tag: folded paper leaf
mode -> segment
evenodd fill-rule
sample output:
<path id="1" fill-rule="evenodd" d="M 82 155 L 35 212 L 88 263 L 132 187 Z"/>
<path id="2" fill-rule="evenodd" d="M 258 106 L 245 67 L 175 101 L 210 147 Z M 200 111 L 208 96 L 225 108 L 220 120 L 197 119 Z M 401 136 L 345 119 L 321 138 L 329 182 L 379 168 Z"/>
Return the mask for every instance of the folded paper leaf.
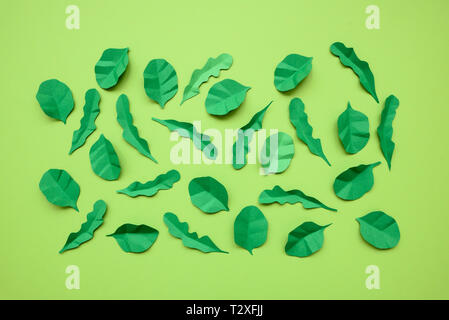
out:
<path id="1" fill-rule="evenodd" d="M 156 194 L 160 190 L 167 190 L 172 188 L 173 184 L 180 180 L 180 173 L 176 170 L 171 170 L 166 173 L 157 176 L 155 180 L 146 182 L 147 183 L 134 182 L 124 189 L 118 190 L 117 193 L 125 194 L 131 197 L 144 196 L 150 197 Z"/>
<path id="2" fill-rule="evenodd" d="M 123 251 L 130 253 L 141 253 L 149 249 L 153 245 L 157 238 L 159 233 L 158 230 L 143 224 L 141 225 L 127 224 L 123 224 L 113 234 L 107 235 L 113 237 L 117 242 Z"/>
<path id="3" fill-rule="evenodd" d="M 287 243 L 285 247 L 285 251 L 287 255 L 299 257 L 306 257 L 321 249 L 324 241 L 324 236 L 323 232 L 330 224 L 323 226 L 318 225 L 312 222 L 305 222 L 299 226 L 289 233 Z"/>
<path id="4" fill-rule="evenodd" d="M 112 181 L 113 180 L 117 180 L 121 172 L 121 168 L 118 157 L 110 141 L 105 138 L 103 134 L 102 134 L 95 144 L 93 144 L 90 150 L 89 155 L 92 169 L 96 175 L 106 180 Z"/>
<path id="5" fill-rule="evenodd" d="M 396 246 L 400 239 L 400 233 L 398 225 L 394 218 L 380 211 L 375 211 L 368 214 L 362 217 L 355 219 L 359 222 L 361 235 L 364 240 L 373 246 L 379 249 L 390 249 Z"/>
<path id="6" fill-rule="evenodd" d="M 243 209 L 236 218 L 234 224 L 234 240 L 236 244 L 246 249 L 252 254 L 252 250 L 263 245 L 266 242 L 268 229 L 268 222 L 263 214 L 257 207 L 253 206 L 248 206 Z"/>
<path id="7" fill-rule="evenodd" d="M 41 108 L 47 116 L 61 121 L 65 124 L 67 118 L 72 111 L 74 107 L 74 102 L 72 94 L 70 90 L 67 85 L 60 81 L 55 79 L 51 79 L 45 81 L 40 84 L 38 91 L 36 95 L 36 98 Z"/>
<path id="8" fill-rule="evenodd" d="M 290 54 L 279 63 L 275 70 L 274 77 L 274 83 L 277 90 L 283 92 L 288 91 L 293 89 L 303 80 L 308 76 L 311 71 L 312 67 L 312 57 L 307 57 L 297 54 Z"/>
<path id="9" fill-rule="evenodd" d="M 61 169 L 51 169 L 45 172 L 40 181 L 39 186 L 40 189 L 50 203 L 62 207 L 71 207 L 78 211 L 77 205 L 77 201 L 80 193 L 80 188 L 78 184 L 65 170 Z"/>
<path id="10" fill-rule="evenodd" d="M 265 174 L 271 174 L 282 173 L 288 168 L 293 157 L 295 152 L 292 138 L 287 134 L 283 132 L 279 132 L 272 135 L 267 138 L 262 148 L 260 156 L 261 164 Z"/>
<path id="11" fill-rule="evenodd" d="M 374 182 L 373 169 L 382 162 L 377 162 L 372 164 L 366 165 L 361 165 L 354 167 L 348 169 L 342 173 L 336 178 L 333 186 L 335 194 L 342 199 L 347 200 L 355 200 L 360 198 L 366 193 L 372 189 Z"/>
<path id="12" fill-rule="evenodd" d="M 99 86 L 104 89 L 108 89 L 115 86 L 118 82 L 120 77 L 126 69 L 128 64 L 128 48 L 119 49 L 111 48 L 105 50 L 99 60 L 95 66 L 95 70 L 96 80 Z"/>
<path id="13" fill-rule="evenodd" d="M 192 204 L 199 208 L 201 210 L 206 213 L 216 213 L 223 210 L 229 211 L 228 204 L 228 194 L 225 187 L 219 182 L 215 179 L 211 177 L 198 177 L 191 180 L 188 189 Z"/>
<path id="14" fill-rule="evenodd" d="M 227 114 L 232 111 L 238 108 L 244 100 L 247 92 L 250 88 L 243 85 L 234 80 L 230 79 L 225 79 L 213 85 L 210 89 L 207 96 L 205 103 L 206 109 L 209 114 L 222 116 Z"/>
<path id="15" fill-rule="evenodd" d="M 391 161 L 395 145 L 396 144 L 392 141 L 393 129 L 392 124 L 396 114 L 396 110 L 399 105 L 399 100 L 393 95 L 391 95 L 386 99 L 384 108 L 381 115 L 381 121 L 377 131 L 383 155 L 387 162 L 389 168 L 391 171 Z"/>
<path id="16" fill-rule="evenodd" d="M 355 110 L 351 106 L 349 102 L 348 103 L 347 109 L 339 116 L 338 121 L 338 133 L 341 141 L 347 153 L 354 154 L 358 152 L 365 147 L 368 142 L 370 136 L 369 129 L 369 122 L 367 116 L 360 112 Z"/>
<path id="17" fill-rule="evenodd" d="M 148 64 L 143 73 L 144 79 L 144 86 L 147 96 L 158 103 L 163 108 L 168 101 L 175 96 L 178 90 L 178 80 L 176 72 L 170 63 L 169 63 L 164 59 L 153 59 Z"/>

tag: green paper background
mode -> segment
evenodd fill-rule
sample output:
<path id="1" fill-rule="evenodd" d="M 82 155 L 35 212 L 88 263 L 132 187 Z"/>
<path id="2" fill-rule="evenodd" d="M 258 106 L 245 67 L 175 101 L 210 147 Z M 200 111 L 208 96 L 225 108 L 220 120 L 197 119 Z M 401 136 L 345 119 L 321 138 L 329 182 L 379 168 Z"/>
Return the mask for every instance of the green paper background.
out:
<path id="1" fill-rule="evenodd" d="M 449 45 L 447 41 L 449 4 L 448 0 L 418 1 L 367 0 L 313 1 L 282 1 L 230 0 L 225 3 L 207 0 L 196 1 L 40 0 L 0 2 L 2 76 L 1 81 L 3 115 L 0 119 L 1 180 L 0 223 L 0 298 L 229 299 L 335 299 L 449 298 L 449 259 L 448 142 L 449 94 L 447 87 Z M 295 137 L 295 132 L 288 119 L 288 102 L 297 95 L 303 99 L 315 136 L 321 139 L 332 168 L 310 153 L 305 145 L 295 138 L 295 155 L 288 170 L 281 175 L 260 176 L 258 166 L 248 165 L 238 172 L 229 165 L 172 165 L 169 160 L 170 142 L 168 129 L 152 121 L 151 117 L 184 121 L 203 120 L 202 128 L 239 128 L 270 101 L 275 100 L 264 117 L 264 129 L 277 128 Z M 340 211 L 334 214 L 320 209 L 306 211 L 299 205 L 259 206 L 269 222 L 268 241 L 251 255 L 233 243 L 233 221 L 243 207 L 256 204 L 260 192 L 277 184 L 288 190 L 298 188 Z M 108 91 L 100 89 L 101 98 L 97 129 L 80 150 L 68 157 L 73 131 L 79 127 L 86 89 L 97 88 L 94 67 L 103 50 L 110 47 L 129 47 L 129 66 L 117 86 Z M 359 57 L 370 62 L 381 104 L 391 92 L 401 99 L 394 125 L 395 149 L 390 173 L 380 150 L 376 132 L 382 109 L 361 86 L 355 74 L 328 51 L 335 40 L 354 47 Z M 148 62 L 155 58 L 165 58 L 175 67 L 181 89 L 163 110 L 145 95 L 142 73 Z M 397 219 L 401 233 L 401 242 L 391 251 L 377 251 L 362 239 L 355 218 L 376 210 L 382 210 Z M 47 202 L 37 186 L 41 176 L 48 168 L 64 168 L 80 185 L 79 214 L 72 209 L 61 209 Z M 209 116 L 203 106 L 210 85 L 226 78 L 232 78 L 252 87 L 241 107 L 224 120 Z M 210 175 L 225 185 L 229 193 L 229 211 L 207 216 L 190 204 L 187 187 L 192 177 Z M 57 78 L 71 87 L 75 101 L 75 108 L 65 124 L 50 119 L 41 111 L 35 97 L 39 84 L 49 78 Z M 350 203 L 339 199 L 331 191 L 334 178 L 349 167 L 379 161 L 383 162 L 375 171 L 375 187 L 361 199 Z M 337 118 L 346 109 L 347 101 L 370 118 L 371 140 L 358 155 L 346 155 L 337 133 Z M 322 225 L 333 223 L 326 231 L 323 249 L 308 258 L 303 259 L 287 256 L 283 249 L 290 231 L 308 219 Z M 293 52 L 314 57 L 312 73 L 294 90 L 286 95 L 277 92 L 273 84 L 274 68 L 285 56 Z M 122 252 L 113 239 L 105 237 L 124 223 L 147 224 L 161 231 L 159 239 L 147 253 L 133 255 Z M 181 242 L 170 235 L 162 219 L 166 211 L 174 212 L 201 236 L 209 235 L 218 246 L 231 254 L 206 254 L 184 248 Z M 92 172 L 87 152 L 102 132 L 113 144 L 123 166 L 119 181 L 103 181 Z M 234 56 L 233 67 L 201 87 L 200 94 L 179 106 L 184 88 L 194 70 L 224 51 Z M 141 155 L 124 141 L 116 118 L 115 103 L 121 92 L 128 95 L 135 124 L 160 165 Z M 96 231 L 94 239 L 62 255 L 57 254 L 72 230 L 78 230 L 97 199 L 104 199 L 108 205 L 104 224 Z M 162 191 L 152 198 L 128 198 L 115 192 L 135 180 L 146 181 L 173 168 L 180 171 L 181 179 L 172 190 Z M 370 3 L 380 6 L 381 30 L 367 30 L 365 9 Z M 80 6 L 80 30 L 68 30 L 65 26 L 65 7 L 72 4 Z M 80 266 L 81 290 L 68 290 L 65 286 L 67 265 Z M 380 267 L 380 290 L 367 290 L 365 269 L 369 264 Z"/>

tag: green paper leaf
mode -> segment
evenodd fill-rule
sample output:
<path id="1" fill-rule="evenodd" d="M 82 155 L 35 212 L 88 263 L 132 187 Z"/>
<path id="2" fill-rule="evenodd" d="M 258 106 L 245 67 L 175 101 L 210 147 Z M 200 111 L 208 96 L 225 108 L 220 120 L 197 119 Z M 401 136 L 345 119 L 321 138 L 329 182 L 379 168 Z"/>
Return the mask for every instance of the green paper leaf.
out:
<path id="1" fill-rule="evenodd" d="M 268 222 L 263 214 L 257 207 L 253 206 L 248 206 L 243 209 L 236 218 L 234 224 L 234 240 L 236 244 L 246 249 L 252 254 L 252 250 L 263 245 L 266 242 L 268 229 Z"/>
<path id="2" fill-rule="evenodd" d="M 128 64 L 128 48 L 119 49 L 111 48 L 105 50 L 99 60 L 95 66 L 95 70 L 96 80 L 99 86 L 104 89 L 108 89 L 115 86 L 118 82 L 120 77 L 126 69 Z"/>
<path id="3" fill-rule="evenodd" d="M 289 108 L 289 115 L 292 125 L 296 128 L 296 132 L 299 139 L 305 143 L 308 147 L 311 153 L 320 157 L 330 166 L 331 165 L 324 154 L 321 143 L 320 139 L 315 139 L 312 135 L 313 129 L 308 122 L 308 117 L 305 112 L 305 108 L 304 104 L 301 99 L 297 98 L 293 98 L 290 103 Z"/>
<path id="4" fill-rule="evenodd" d="M 360 198 L 366 193 L 372 189 L 374 182 L 373 169 L 382 162 L 377 162 L 372 164 L 366 165 L 361 165 L 354 167 L 348 169 L 342 173 L 336 178 L 333 186 L 335 194 L 342 199 L 347 200 L 355 200 Z"/>
<path id="5" fill-rule="evenodd" d="M 116 104 L 117 116 L 117 120 L 123 129 L 123 138 L 132 146 L 136 149 L 143 155 L 147 157 L 153 161 L 157 163 L 157 161 L 152 155 L 149 148 L 147 141 L 139 136 L 137 128 L 133 124 L 133 118 L 130 112 L 129 105 L 129 101 L 126 95 L 122 94 L 118 99 Z"/>
<path id="6" fill-rule="evenodd" d="M 343 65 L 350 67 L 359 78 L 361 84 L 370 95 L 379 103 L 375 88 L 375 84 L 374 77 L 370 69 L 369 64 L 365 61 L 360 60 L 357 56 L 353 48 L 346 47 L 343 43 L 339 42 L 335 42 L 330 46 L 331 53 L 338 57 Z"/>
<path id="7" fill-rule="evenodd" d="M 153 245 L 157 238 L 159 233 L 158 230 L 143 224 L 141 225 L 127 224 L 123 224 L 113 234 L 107 235 L 113 237 L 117 242 L 123 251 L 130 253 L 141 253 L 146 251 Z"/>
<path id="8" fill-rule="evenodd" d="M 229 253 L 218 248 L 208 236 L 204 236 L 199 238 L 196 232 L 190 233 L 188 232 L 189 227 L 186 222 L 181 223 L 176 215 L 170 212 L 164 214 L 163 220 L 168 228 L 170 234 L 175 237 L 181 239 L 184 246 L 189 248 L 196 249 L 205 253 L 214 252 L 225 253 Z"/>
<path id="9" fill-rule="evenodd" d="M 349 102 L 348 103 L 347 109 L 339 116 L 338 121 L 338 133 L 341 141 L 347 153 L 354 154 L 358 152 L 365 147 L 368 142 L 370 136 L 369 129 L 369 122 L 367 116 L 360 112 L 353 109 L 352 108 Z"/>
<path id="10" fill-rule="evenodd" d="M 287 243 L 285 247 L 285 251 L 287 255 L 299 257 L 306 257 L 321 249 L 324 241 L 324 236 L 323 232 L 330 224 L 323 226 L 318 225 L 313 222 L 305 222 L 299 226 L 289 233 Z"/>
<path id="11" fill-rule="evenodd" d="M 196 69 L 192 74 L 189 84 L 185 87 L 181 104 L 187 100 L 199 94 L 199 88 L 201 84 L 208 81 L 211 76 L 218 77 L 221 70 L 226 70 L 230 68 L 232 64 L 233 60 L 232 56 L 228 54 L 222 54 L 215 58 L 209 58 L 205 65 L 200 69 Z"/>
<path id="12" fill-rule="evenodd" d="M 356 219 L 360 225 L 360 232 L 363 239 L 370 244 L 376 248 L 381 249 L 390 249 L 396 246 L 400 239 L 400 233 L 398 225 L 394 218 L 380 211 L 375 211 L 368 214 L 362 217 Z"/>
<path id="13" fill-rule="evenodd" d="M 170 63 L 169 63 L 164 59 L 153 59 L 148 64 L 143 73 L 144 79 L 144 86 L 147 96 L 158 103 L 163 108 L 168 101 L 175 96 L 178 90 L 178 80 L 176 72 Z"/>
<path id="14" fill-rule="evenodd" d="M 243 85 L 231 79 L 225 79 L 213 85 L 210 89 L 207 96 L 205 103 L 206 109 L 209 114 L 222 116 L 227 114 L 232 111 L 238 108 L 244 100 L 247 92 L 250 88 Z"/>
<path id="15" fill-rule="evenodd" d="M 260 194 L 259 199 L 259 203 L 264 204 L 271 204 L 276 202 L 282 205 L 286 203 L 293 204 L 300 202 L 305 209 L 319 208 L 323 208 L 327 210 L 334 211 L 338 211 L 325 205 L 315 198 L 305 195 L 302 191 L 295 189 L 288 191 L 284 191 L 280 186 L 276 185 L 272 190 L 265 190 Z"/>
<path id="16" fill-rule="evenodd" d="M 36 95 L 36 98 L 41 108 L 47 116 L 61 121 L 65 124 L 67 118 L 72 111 L 74 107 L 74 102 L 72 94 L 70 90 L 67 85 L 60 81 L 55 79 L 51 79 L 45 81 L 40 84 L 38 91 Z"/>
<path id="17" fill-rule="evenodd" d="M 274 85 L 278 91 L 285 92 L 293 89 L 303 80 L 308 76 L 311 71 L 312 67 L 312 57 L 307 57 L 297 54 L 290 54 L 279 63 L 275 70 L 274 77 Z"/>
<path id="18" fill-rule="evenodd" d="M 283 132 L 279 132 L 272 135 L 267 138 L 262 149 L 260 157 L 261 161 L 261 165 L 264 170 L 265 174 L 270 174 L 281 173 L 288 168 L 293 157 L 295 152 L 292 138 L 287 134 Z"/>
<path id="19" fill-rule="evenodd" d="M 65 170 L 61 169 L 51 169 L 45 172 L 40 181 L 39 186 L 40 189 L 50 203 L 62 207 L 71 207 L 78 211 L 77 204 L 78 196 L 79 198 L 80 188 L 78 184 Z"/>
<path id="20" fill-rule="evenodd" d="M 102 200 L 99 200 L 94 203 L 93 211 L 87 214 L 87 218 L 86 222 L 82 224 L 80 230 L 77 232 L 70 234 L 63 248 L 58 253 L 62 253 L 68 250 L 73 249 L 78 247 L 82 244 L 93 238 L 95 230 L 100 227 L 103 223 L 103 217 L 106 211 L 107 207 L 106 203 Z"/>
<path id="21" fill-rule="evenodd" d="M 396 144 L 392 141 L 393 129 L 392 124 L 396 114 L 396 110 L 399 105 L 399 100 L 393 95 L 391 95 L 386 99 L 384 108 L 381 115 L 381 121 L 377 131 L 383 155 L 387 162 L 389 168 L 391 171 L 391 161 L 395 145 Z"/>
<path id="22" fill-rule="evenodd" d="M 144 196 L 150 197 L 156 194 L 160 190 L 167 190 L 172 188 L 173 184 L 180 180 L 180 173 L 176 170 L 171 170 L 166 173 L 157 176 L 155 180 L 146 182 L 147 183 L 134 182 L 126 188 L 116 191 L 119 193 L 125 194 L 131 197 Z"/>
<path id="23" fill-rule="evenodd" d="M 198 177 L 191 180 L 188 187 L 191 200 L 192 204 L 197 207 L 201 210 L 206 213 L 216 213 L 222 210 L 229 211 L 228 204 L 228 194 L 225 187 L 219 182 L 215 178 L 209 177 Z"/>
<path id="24" fill-rule="evenodd" d="M 93 144 L 90 150 L 89 155 L 92 169 L 96 175 L 106 180 L 112 181 L 113 180 L 117 180 L 120 174 L 121 170 L 119 159 L 110 141 L 105 138 L 103 134 L 102 134 L 95 144 Z"/>

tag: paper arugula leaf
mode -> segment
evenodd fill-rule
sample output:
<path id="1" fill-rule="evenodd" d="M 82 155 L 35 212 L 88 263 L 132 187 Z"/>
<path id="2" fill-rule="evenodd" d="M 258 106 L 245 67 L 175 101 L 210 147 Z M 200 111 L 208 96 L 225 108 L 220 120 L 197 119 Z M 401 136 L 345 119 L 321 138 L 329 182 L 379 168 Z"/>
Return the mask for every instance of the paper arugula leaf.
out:
<path id="1" fill-rule="evenodd" d="M 293 89 L 303 80 L 308 76 L 311 71 L 312 67 L 312 57 L 307 57 L 297 54 L 290 54 L 281 61 L 278 65 L 275 70 L 274 77 L 274 82 L 275 86 L 278 91 L 285 92 Z"/>
<path id="2" fill-rule="evenodd" d="M 192 74 L 189 84 L 185 87 L 182 100 L 181 105 L 187 100 L 199 94 L 199 88 L 201 84 L 208 81 L 211 76 L 218 77 L 221 70 L 226 70 L 230 68 L 232 64 L 233 60 L 232 56 L 228 54 L 222 54 L 215 58 L 209 58 L 205 65 L 200 69 L 196 69 Z"/>
<path id="3" fill-rule="evenodd" d="M 250 88 L 243 85 L 234 80 L 230 79 L 225 79 L 213 85 L 210 89 L 207 96 L 205 103 L 206 109 L 209 114 L 222 116 L 227 114 L 232 111 L 238 108 L 244 100 L 247 92 Z"/>
<path id="4" fill-rule="evenodd" d="M 263 245 L 266 242 L 268 229 L 268 222 L 264 215 L 257 207 L 253 206 L 248 206 L 243 209 L 236 218 L 234 224 L 234 240 L 236 244 L 246 249 L 252 255 L 252 250 Z"/>
<path id="5" fill-rule="evenodd" d="M 108 89 L 115 86 L 118 83 L 119 79 L 126 69 L 128 64 L 128 48 L 119 49 L 111 48 L 105 50 L 99 60 L 95 66 L 95 70 L 96 80 L 99 86 L 104 89 Z"/>
<path id="6" fill-rule="evenodd" d="M 338 57 L 343 65 L 350 67 L 359 78 L 361 84 L 365 89 L 376 101 L 378 103 L 379 101 L 376 93 L 374 77 L 370 69 L 369 64 L 365 61 L 360 60 L 357 56 L 353 48 L 346 47 L 342 42 L 336 42 L 331 45 L 330 49 L 331 53 Z"/>
<path id="7" fill-rule="evenodd" d="M 52 79 L 44 81 L 40 85 L 38 91 L 36 95 L 36 98 L 41 108 L 46 115 L 57 120 L 61 121 L 65 124 L 67 118 L 72 111 L 74 107 L 74 102 L 73 98 L 72 93 L 66 84 L 56 79 Z"/>
<path id="8" fill-rule="evenodd" d="M 141 253 L 149 249 L 153 245 L 157 238 L 159 233 L 158 230 L 143 224 L 141 225 L 127 224 L 123 224 L 113 234 L 107 235 L 114 238 L 117 242 L 123 251 L 130 253 Z"/>
<path id="9" fill-rule="evenodd" d="M 395 219 L 381 211 L 375 211 L 368 214 L 362 217 L 355 219 L 359 222 L 361 235 L 364 240 L 376 248 L 381 249 L 390 249 L 396 246 L 400 239 L 400 233 L 398 225 Z"/>
<path id="10" fill-rule="evenodd" d="M 172 213 L 168 212 L 164 214 L 163 220 L 168 228 L 170 234 L 175 237 L 181 239 L 184 246 L 189 248 L 196 249 L 205 253 L 214 252 L 225 253 L 229 253 L 218 248 L 208 236 L 204 236 L 199 238 L 196 232 L 190 233 L 188 232 L 189 227 L 186 222 L 181 223 L 176 215 Z"/>
<path id="11" fill-rule="evenodd" d="M 160 190 L 167 190 L 172 188 L 173 184 L 180 180 L 180 173 L 176 170 L 171 170 L 166 173 L 157 176 L 155 180 L 146 182 L 147 183 L 134 182 L 124 189 L 118 190 L 117 193 L 125 194 L 131 197 L 144 196 L 150 197 L 156 194 Z"/>
<path id="12" fill-rule="evenodd" d="M 144 86 L 147 96 L 158 103 L 163 108 L 168 101 L 175 96 L 178 90 L 178 80 L 176 72 L 171 64 L 164 59 L 153 59 L 148 64 L 143 73 L 144 79 Z"/>
<path id="13" fill-rule="evenodd" d="M 90 160 L 92 169 L 96 175 L 106 180 L 112 181 L 113 180 L 117 180 L 121 172 L 121 168 L 118 157 L 110 141 L 105 138 L 103 133 L 98 140 L 92 146 L 89 153 Z"/>
<path id="14" fill-rule="evenodd" d="M 62 253 L 68 250 L 73 249 L 78 247 L 82 244 L 93 238 L 95 230 L 99 228 L 103 223 L 103 217 L 106 211 L 107 207 L 106 203 L 102 200 L 99 200 L 94 203 L 93 211 L 87 214 L 87 218 L 86 222 L 82 224 L 80 230 L 74 233 L 70 234 L 63 248 L 58 253 Z"/>
<path id="15" fill-rule="evenodd" d="M 62 207 L 71 207 L 78 211 L 77 204 L 78 196 L 79 198 L 80 188 L 78 184 L 65 170 L 61 169 L 51 169 L 45 172 L 40 181 L 39 186 L 40 189 L 50 203 Z"/>
<path id="16" fill-rule="evenodd" d="M 396 144 L 392 141 L 393 129 L 392 124 L 396 114 L 396 110 L 399 105 L 399 100 L 393 95 L 391 95 L 386 99 L 384 108 L 381 115 L 381 121 L 377 131 L 383 155 L 387 162 L 389 168 L 391 171 L 391 161 L 395 145 Z"/>
<path id="17" fill-rule="evenodd" d="M 282 173 L 288 168 L 293 157 L 295 152 L 293 141 L 291 137 L 287 134 L 283 132 L 279 132 L 272 135 L 267 138 L 262 148 L 260 156 L 261 166 L 266 174 L 271 174 Z"/>
<path id="18" fill-rule="evenodd" d="M 372 189 L 374 182 L 373 169 L 382 162 L 377 162 L 372 164 L 366 165 L 361 165 L 354 167 L 348 169 L 342 173 L 336 178 L 333 186 L 335 194 L 342 199 L 347 200 L 355 200 L 360 198 L 366 193 Z"/>
<path id="19" fill-rule="evenodd" d="M 188 187 L 191 200 L 192 204 L 197 207 L 201 210 L 206 213 L 216 213 L 223 210 L 229 211 L 228 204 L 228 194 L 226 188 L 219 182 L 215 179 L 211 177 L 207 176 L 208 177 L 198 177 L 191 180 Z"/>
<path id="20" fill-rule="evenodd" d="M 330 224 L 323 226 L 318 225 L 313 222 L 305 222 L 299 226 L 289 233 L 287 243 L 285 247 L 285 251 L 287 255 L 299 257 L 305 257 L 309 256 L 317 251 L 321 249 L 324 241 L 324 236 L 323 232 Z"/>
<path id="21" fill-rule="evenodd" d="M 157 161 L 152 155 L 149 148 L 147 141 L 139 136 L 137 128 L 133 124 L 133 118 L 130 112 L 129 105 L 129 101 L 126 95 L 122 93 L 119 97 L 116 104 L 117 120 L 123 129 L 123 133 L 122 135 L 125 140 L 126 141 L 143 155 L 147 157 L 153 161 L 157 163 Z"/>
<path id="22" fill-rule="evenodd" d="M 354 154 L 358 152 L 365 147 L 368 142 L 370 136 L 369 129 L 369 122 L 367 116 L 360 112 L 355 110 L 351 106 L 349 102 L 348 103 L 347 109 L 339 116 L 338 121 L 338 133 L 341 141 L 347 153 Z"/>

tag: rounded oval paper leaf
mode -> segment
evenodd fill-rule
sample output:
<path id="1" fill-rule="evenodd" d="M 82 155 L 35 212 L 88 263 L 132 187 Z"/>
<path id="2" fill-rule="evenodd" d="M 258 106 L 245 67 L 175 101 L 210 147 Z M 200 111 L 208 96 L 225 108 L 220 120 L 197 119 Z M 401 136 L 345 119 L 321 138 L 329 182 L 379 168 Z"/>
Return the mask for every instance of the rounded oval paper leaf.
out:
<path id="1" fill-rule="evenodd" d="M 285 253 L 291 256 L 302 257 L 306 257 L 321 249 L 324 241 L 324 236 L 323 231 L 330 225 L 321 226 L 316 224 L 312 222 L 305 222 L 299 226 L 289 233 L 287 243 L 285 247 Z"/>
<path id="2" fill-rule="evenodd" d="M 381 211 L 375 211 L 368 214 L 362 217 L 355 219 L 359 222 L 361 235 L 364 240 L 373 246 L 379 249 L 390 249 L 396 246 L 400 239 L 400 233 L 398 225 L 395 219 Z"/>
<path id="3" fill-rule="evenodd" d="M 275 70 L 274 77 L 274 83 L 277 90 L 283 92 L 291 90 L 295 88 L 301 81 L 307 77 L 310 72 L 312 68 L 312 57 L 308 57 L 302 56 L 298 54 L 290 54 L 279 63 Z"/>
<path id="4" fill-rule="evenodd" d="M 118 179 L 121 171 L 121 167 L 119 161 L 119 159 L 110 141 L 105 138 L 103 133 L 98 140 L 92 146 L 89 153 L 90 160 L 92 169 L 96 175 L 106 180 L 112 181 Z"/>
<path id="5" fill-rule="evenodd" d="M 114 237 L 117 242 L 123 251 L 127 252 L 136 253 L 141 253 L 149 249 L 157 239 L 159 233 L 158 230 L 143 224 L 142 225 L 124 224 L 117 229 L 113 234 L 107 235 Z"/>
<path id="6" fill-rule="evenodd" d="M 201 210 L 206 213 L 216 213 L 223 210 L 229 211 L 228 204 L 228 194 L 225 187 L 219 182 L 215 179 L 211 177 L 207 176 L 208 177 L 200 177 L 192 179 L 188 187 L 191 200 L 192 204 L 199 208 Z"/>
<path id="7" fill-rule="evenodd" d="M 72 94 L 70 90 L 67 85 L 60 81 L 55 79 L 51 79 L 45 81 L 40 84 L 38 91 L 36 95 L 36 98 L 41 108 L 47 116 L 61 121 L 65 124 L 68 116 L 74 108 L 74 102 Z"/>
<path id="8" fill-rule="evenodd" d="M 341 141 L 347 153 L 354 154 L 358 152 L 365 147 L 368 142 L 370 136 L 369 129 L 369 122 L 367 116 L 360 112 L 355 110 L 351 106 L 349 102 L 348 103 L 347 109 L 339 116 L 338 121 L 338 133 Z"/>
<path id="9" fill-rule="evenodd" d="M 114 48 L 110 48 L 105 50 L 99 60 L 95 66 L 95 70 L 96 80 L 99 86 L 104 89 L 108 89 L 115 86 L 118 82 L 120 77 L 126 69 L 128 64 L 128 48 L 118 49 Z"/>
<path id="10" fill-rule="evenodd" d="M 229 79 L 225 79 L 213 85 L 210 89 L 207 97 L 205 102 L 207 113 L 214 115 L 225 115 L 235 109 L 239 107 L 246 97 L 246 92 L 251 88 L 240 84 L 236 81 Z"/>
<path id="11" fill-rule="evenodd" d="M 342 199 L 347 200 L 355 200 L 360 198 L 366 193 L 372 189 L 374 182 L 373 171 L 372 173 L 374 167 L 378 166 L 382 162 L 378 162 L 368 165 L 360 165 L 356 167 L 349 168 L 338 176 L 335 180 L 333 187 L 336 195 Z"/>
<path id="12" fill-rule="evenodd" d="M 176 72 L 170 63 L 169 63 L 164 59 L 153 59 L 148 64 L 143 73 L 144 79 L 144 86 L 147 96 L 158 103 L 163 108 L 168 101 L 175 96 L 178 90 L 178 80 Z"/>
<path id="13" fill-rule="evenodd" d="M 268 222 L 263 214 L 257 207 L 253 206 L 247 206 L 242 210 L 236 218 L 234 224 L 234 240 L 236 244 L 246 249 L 252 254 L 252 249 L 262 246 L 266 242 L 268 229 Z"/>
<path id="14" fill-rule="evenodd" d="M 45 172 L 40 181 L 39 186 L 40 189 L 47 199 L 51 203 L 61 207 L 71 207 L 78 211 L 77 204 L 78 196 L 79 198 L 80 188 L 78 184 L 65 170 L 61 169 L 51 169 Z"/>
<path id="15" fill-rule="evenodd" d="M 290 135 L 283 132 L 278 132 L 277 134 L 273 134 L 267 138 L 261 152 L 260 159 L 261 157 L 261 165 L 264 170 L 265 174 L 280 173 L 284 171 L 288 168 L 293 157 L 295 152 L 293 141 Z"/>

